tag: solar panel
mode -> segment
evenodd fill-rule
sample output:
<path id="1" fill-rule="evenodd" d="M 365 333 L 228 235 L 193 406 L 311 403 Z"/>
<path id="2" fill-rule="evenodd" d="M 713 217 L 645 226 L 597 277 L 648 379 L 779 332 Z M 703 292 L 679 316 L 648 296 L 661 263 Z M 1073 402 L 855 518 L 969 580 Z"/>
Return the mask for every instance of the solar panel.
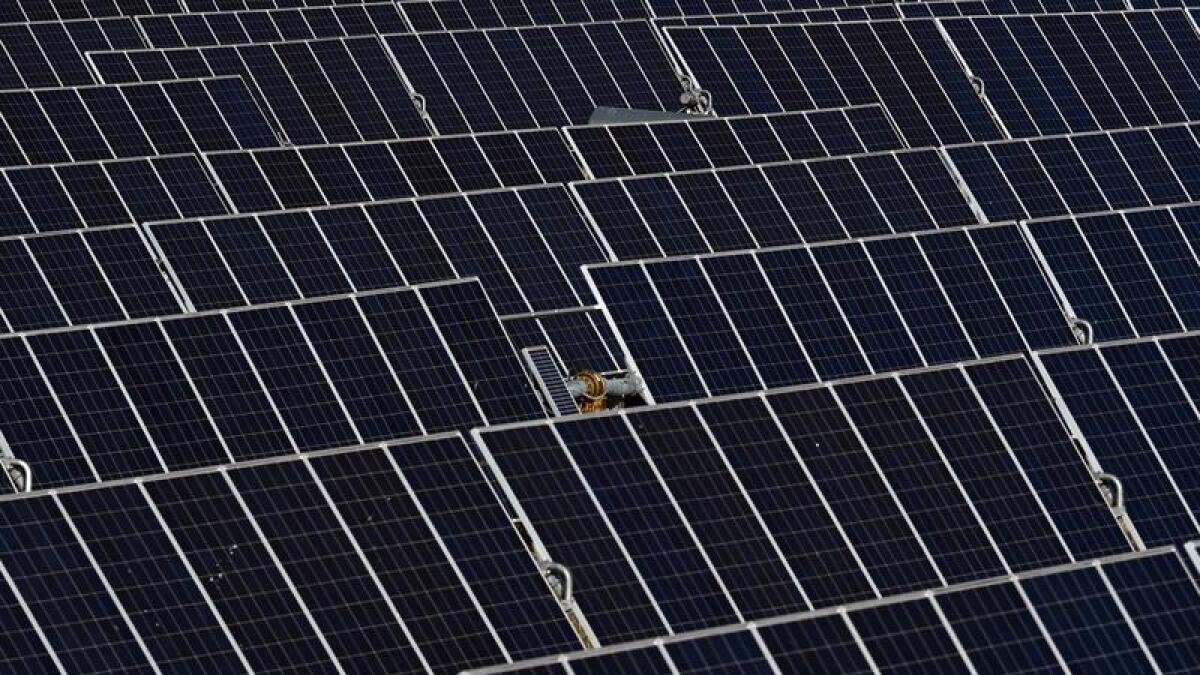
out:
<path id="1" fill-rule="evenodd" d="M 1200 35 L 1167 31 L 1163 24 L 1187 21 L 1182 11 L 1064 14 L 1034 16 L 949 19 L 940 22 L 969 71 L 982 81 L 986 96 L 1010 136 L 1020 137 L 1121 128 L 1195 120 L 1200 113 L 1200 87 L 1191 68 L 1180 55 L 1194 52 L 1200 45 Z"/>
<path id="2" fill-rule="evenodd" d="M 185 217 L 202 217 L 231 213 L 214 179 L 196 155 L 165 155 L 160 157 L 6 168 L 1 170 L 5 180 L 0 183 L 0 208 L 3 214 L 3 234 L 8 235 L 134 223 Z"/>
<path id="3" fill-rule="evenodd" d="M 280 9 L 147 15 L 135 17 L 140 29 L 146 37 L 148 47 L 159 48 L 212 46 L 360 36 L 386 33 L 407 32 L 409 27 L 397 3 L 378 2 L 373 4 L 349 4 L 324 7 L 296 7 Z"/>
<path id="4" fill-rule="evenodd" d="M 515 27 L 644 18 L 648 15 L 644 3 L 628 0 L 519 0 L 515 2 L 498 2 L 494 0 L 402 0 L 396 4 L 416 32 L 481 28 Z"/>
<path id="5" fill-rule="evenodd" d="M 397 200 L 321 210 L 290 211 L 216 219 L 155 223 L 147 228 L 169 274 L 182 291 L 190 307 L 201 310 L 294 299 L 478 276 L 499 314 L 514 315 L 576 307 L 594 302 L 579 269 L 582 264 L 605 261 L 605 256 L 563 186 L 482 192 L 411 200 Z"/>
<path id="6" fill-rule="evenodd" d="M 564 132 L 592 178 L 603 178 L 717 168 L 894 150 L 904 147 L 885 111 L 880 106 L 859 106 L 837 110 L 710 118 L 698 116 L 688 120 L 567 127 Z"/>
<path id="7" fill-rule="evenodd" d="M 263 109 L 270 113 L 286 139 L 293 144 L 321 144 L 427 136 L 429 131 L 380 37 L 365 36 L 233 46 L 119 51 L 91 51 L 86 55 L 98 78 L 109 84 L 219 75 L 240 75 L 251 87 Z"/>
<path id="8" fill-rule="evenodd" d="M 917 150 L 843 158 L 821 159 L 717 170 L 705 170 L 610 180 L 575 182 L 571 187 L 617 261 L 796 244 L 960 226 L 982 222 L 953 174 L 935 150 Z"/>
<path id="9" fill-rule="evenodd" d="M 4 339 L 6 380 L 10 385 L 0 427 L 14 455 L 38 466 L 38 485 L 49 487 L 178 470 L 287 453 L 467 428 L 489 421 L 528 419 L 543 416 L 516 354 L 476 282 L 468 281 L 269 305 L 218 313 L 205 313 L 52 332 L 29 333 Z"/>
<path id="10" fill-rule="evenodd" d="M 782 11 L 810 9 L 814 7 L 831 8 L 870 4 L 857 0 L 747 0 L 735 3 L 728 0 L 648 0 L 647 4 L 653 16 L 659 17 L 715 15 L 734 11 L 747 12 Z"/>
<path id="11" fill-rule="evenodd" d="M 135 227 L 112 227 L 62 233 L 8 237 L 0 239 L 0 311 L 5 332 L 18 332 L 63 326 L 132 319 L 178 313 L 182 307 L 166 279 L 159 270 L 153 254 Z"/>
<path id="12" fill-rule="evenodd" d="M 422 96 L 432 125 L 440 134 L 562 126 L 585 123 L 597 106 L 651 110 L 678 110 L 681 83 L 650 25 L 640 20 L 519 28 L 439 32 L 386 36 L 386 42 L 399 65 L 411 93 Z"/>
<path id="13" fill-rule="evenodd" d="M 886 107 L 910 147 L 917 147 L 1002 138 L 1000 131 L 932 20 L 912 20 L 837 24 L 720 27 L 668 27 L 662 32 L 682 65 L 697 85 L 712 92 L 714 109 L 721 114 L 765 113 L 881 102 Z"/>
<path id="14" fill-rule="evenodd" d="M 67 0 L 15 0 L 4 7 L 4 13 L 0 14 L 0 22 L 65 21 L 90 18 L 133 17 L 144 15 L 215 11 L 231 12 L 249 8 L 302 7 L 308 5 L 335 5 L 368 2 L 382 2 L 386 0 L 94 0 L 84 3 Z"/>
<path id="15" fill-rule="evenodd" d="M 665 402 L 854 376 L 1077 343 L 1056 296 L 1040 271 L 1018 228 L 1008 225 L 889 237 L 842 243 L 595 265 L 584 269 L 626 351 L 656 401 Z M 972 282 L 961 280 L 963 267 L 971 268 Z"/>
<path id="16" fill-rule="evenodd" d="M 1200 154 L 1192 125 L 1175 125 L 1119 131 L 1068 135 L 1038 139 L 950 147 L 944 150 L 987 218 L 994 222 L 1187 202 L 1195 199 L 1200 189 L 1195 180 Z"/>
<path id="17" fill-rule="evenodd" d="M 180 0 L 183 4 L 183 10 L 191 13 L 200 12 L 224 12 L 261 9 L 301 7 L 352 5 L 364 2 L 375 3 L 388 0 Z"/>
<path id="18" fill-rule="evenodd" d="M 344 204 L 409 197 L 566 182 L 584 177 L 562 134 L 556 130 L 534 130 L 335 145 L 301 146 L 254 151 L 235 151 L 205 154 L 204 159 L 222 185 L 237 212 L 253 212 Z"/>
<path id="19" fill-rule="evenodd" d="M 1097 342 L 1198 329 L 1197 282 L 1200 266 L 1195 256 L 1200 212 L 1190 206 L 1165 209 L 1155 208 L 1058 220 L 1028 221 L 1024 230 L 1073 316 L 1087 321 Z"/>
<path id="20" fill-rule="evenodd" d="M 897 8 L 904 18 L 969 16 L 982 15 L 1027 14 L 1056 13 L 1071 12 L 1120 11 L 1130 8 L 1127 3 L 1113 0 L 932 0 L 925 2 L 900 4 Z"/>
<path id="21" fill-rule="evenodd" d="M 843 608 L 778 617 L 711 630 L 608 646 L 599 649 L 468 671 L 473 674 L 626 672 L 697 673 L 731 669 L 741 672 L 796 672 L 819 662 L 824 673 L 1006 672 L 1017 666 L 1024 672 L 1061 672 L 1069 666 L 1085 669 L 1100 663 L 1129 672 L 1195 668 L 1195 638 L 1180 628 L 1200 613 L 1200 599 L 1193 579 L 1195 569 L 1177 549 L 1161 548 L 1143 553 L 1057 567 L 980 584 L 954 586 L 922 596 L 861 602 Z"/>
<path id="22" fill-rule="evenodd" d="M 802 9 L 759 12 L 746 12 L 666 17 L 654 19 L 655 25 L 661 28 L 672 26 L 717 26 L 822 23 L 871 20 L 894 19 L 899 17 L 900 13 L 896 5 L 875 4 L 862 6 L 812 9 Z"/>
<path id="23" fill-rule="evenodd" d="M 137 482 L 124 482 L 0 501 L 0 516 L 12 538 L 0 557 L 4 595 L 22 600 L 6 603 L 7 626 L 27 640 L 28 652 L 4 658 L 8 666 L 23 669 L 55 663 L 76 671 L 107 663 L 127 671 L 328 668 L 367 672 L 446 672 L 579 648 L 579 641 L 489 487 L 462 436 L 445 434 L 412 441 L 310 454 Z M 76 593 L 87 589 L 89 601 L 80 604 Z"/>
<path id="24" fill-rule="evenodd" d="M 548 559 L 566 566 L 575 578 L 574 595 L 602 645 L 850 602 L 1129 550 L 1129 546 L 1063 426 L 1043 428 L 1036 447 L 1017 444 L 1029 421 L 997 419 L 977 388 L 1001 387 L 1013 398 L 1053 419 L 1055 412 L 1024 359 L 1013 359 L 816 387 L 555 420 L 474 430 L 507 495 Z M 986 463 L 1005 491 L 981 475 L 967 473 L 975 462 Z M 934 409 L 942 416 L 932 427 L 921 421 Z"/>
<path id="25" fill-rule="evenodd" d="M 0 24 L 0 89 L 14 89 L 89 85 L 97 82 L 85 59 L 85 54 L 90 51 L 116 49 L 138 49 L 144 47 L 145 43 L 134 22 L 126 18 L 86 19 L 70 21 L 44 21 L 33 23 Z"/>
<path id="26" fill-rule="evenodd" d="M 274 131 L 241 78 L 226 77 L 131 85 L 44 89 L 0 92 L 0 112 L 5 122 L 2 133 L 0 159 L 5 166 L 74 162 L 154 155 L 271 147 L 279 143 Z"/>
<path id="27" fill-rule="evenodd" d="M 1037 355 L 1037 361 L 1063 407 L 1063 412 L 1086 444 L 1095 468 L 1114 474 L 1122 483 L 1126 507 L 1142 538 L 1147 544 L 1193 537 L 1198 530 L 1200 481 L 1192 457 L 1193 438 L 1188 431 L 1200 424 L 1196 406 L 1195 359 L 1197 340 L 1193 333 L 1065 351 L 1050 351 Z"/>

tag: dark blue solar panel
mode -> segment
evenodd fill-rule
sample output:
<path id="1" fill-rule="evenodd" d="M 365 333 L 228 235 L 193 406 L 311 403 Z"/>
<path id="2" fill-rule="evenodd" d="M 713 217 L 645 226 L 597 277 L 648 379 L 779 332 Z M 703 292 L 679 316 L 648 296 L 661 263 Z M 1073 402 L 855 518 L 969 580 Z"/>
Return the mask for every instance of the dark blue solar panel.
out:
<path id="1" fill-rule="evenodd" d="M 770 402 L 795 449 L 829 503 L 835 517 L 852 543 L 875 586 L 882 593 L 893 593 L 939 585 L 938 576 L 916 535 L 904 517 L 900 506 L 831 394 L 825 389 L 773 395 Z"/>
<path id="2" fill-rule="evenodd" d="M 1085 569 L 1062 574 L 1023 579 L 1020 584 L 1035 611 L 1069 668 L 1088 669 L 1103 654 L 1103 667 L 1117 669 L 1122 672 L 1150 672 L 1154 670 L 1130 626 L 1124 619 L 1121 610 L 1096 569 Z"/>
<path id="3" fill-rule="evenodd" d="M 41 498 L 5 503 L 0 510 L 0 521 L 4 525 L 8 544 L 0 555 L 7 576 L 19 588 L 25 588 L 24 596 L 30 612 L 39 624 L 55 628 L 47 638 L 65 667 L 79 672 L 97 668 L 132 673 L 152 673 L 149 656 L 138 644 L 122 610 L 105 589 L 105 581 L 97 574 L 53 499 Z M 96 622 L 102 622 L 106 630 L 96 631 Z"/>

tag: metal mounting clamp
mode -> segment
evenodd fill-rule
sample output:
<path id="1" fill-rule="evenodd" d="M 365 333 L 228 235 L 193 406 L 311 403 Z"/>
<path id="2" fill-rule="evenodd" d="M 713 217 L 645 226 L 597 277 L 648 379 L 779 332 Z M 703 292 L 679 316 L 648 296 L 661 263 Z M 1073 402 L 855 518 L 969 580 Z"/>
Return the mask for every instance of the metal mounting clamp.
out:
<path id="1" fill-rule="evenodd" d="M 573 579 L 570 571 L 563 565 L 548 561 L 541 564 L 542 570 L 556 597 L 562 604 L 571 604 L 573 599 Z"/>

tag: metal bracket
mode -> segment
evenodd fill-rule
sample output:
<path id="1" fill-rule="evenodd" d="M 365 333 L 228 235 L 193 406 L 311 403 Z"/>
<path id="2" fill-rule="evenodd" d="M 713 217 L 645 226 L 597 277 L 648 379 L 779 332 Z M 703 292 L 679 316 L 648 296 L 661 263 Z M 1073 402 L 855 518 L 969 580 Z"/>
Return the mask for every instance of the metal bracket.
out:
<path id="1" fill-rule="evenodd" d="M 1091 323 L 1079 317 L 1073 316 L 1068 318 L 1071 329 L 1077 341 L 1081 345 L 1090 345 L 1094 343 L 1094 330 Z"/>
<path id="2" fill-rule="evenodd" d="M 682 107 L 680 112 L 686 112 L 690 114 L 706 115 L 711 113 L 713 105 L 712 95 L 709 91 L 702 89 L 691 87 L 681 93 L 679 100 Z"/>
<path id="3" fill-rule="evenodd" d="M 985 96 L 985 87 L 984 80 L 975 75 L 970 75 L 968 79 L 973 88 L 978 96 L 983 97 Z"/>
<path id="4" fill-rule="evenodd" d="M 569 569 L 562 565 L 554 562 L 547 561 L 542 563 L 542 571 L 559 602 L 569 606 L 573 600 L 573 578 Z"/>
<path id="5" fill-rule="evenodd" d="M 27 493 L 32 491 L 33 483 L 33 479 L 32 468 L 27 462 L 11 457 L 0 458 L 0 466 L 6 473 L 16 492 L 21 493 Z"/>
<path id="6" fill-rule="evenodd" d="M 1125 517 L 1125 507 L 1123 501 L 1123 486 L 1119 479 L 1114 475 L 1109 473 L 1102 472 L 1093 475 L 1108 505 L 1119 519 Z"/>

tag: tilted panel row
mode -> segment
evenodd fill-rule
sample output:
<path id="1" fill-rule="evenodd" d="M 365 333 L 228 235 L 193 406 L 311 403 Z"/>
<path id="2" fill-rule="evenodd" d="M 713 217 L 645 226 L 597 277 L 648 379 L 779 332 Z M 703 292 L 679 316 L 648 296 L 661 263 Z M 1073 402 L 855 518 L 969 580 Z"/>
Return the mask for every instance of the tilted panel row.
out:
<path id="1" fill-rule="evenodd" d="M 233 212 L 200 157 L 185 154 L 147 158 L 9 168 L 0 170 L 0 232 L 7 235 L 221 215 Z"/>
<path id="2" fill-rule="evenodd" d="M 637 0 L 400 0 L 396 4 L 415 32 L 426 32 L 444 30 L 534 26 L 645 18 L 648 14 L 646 4 Z"/>
<path id="3" fill-rule="evenodd" d="M 596 107 L 634 108 L 659 111 L 679 109 L 681 84 L 651 25 L 643 21 L 622 21 L 525 28 L 457 31 L 385 36 L 387 43 L 413 93 L 421 96 L 433 127 L 441 134 L 552 127 L 586 123 Z"/>
<path id="4" fill-rule="evenodd" d="M 1003 225 L 862 240 L 853 242 L 592 266 L 584 268 L 630 358 L 644 378 L 650 395 L 660 403 L 947 363 L 1078 343 L 1063 310 L 1017 226 Z"/>
<path id="5" fill-rule="evenodd" d="M 595 303 L 579 267 L 607 259 L 564 188 L 559 187 L 484 192 L 324 209 L 153 224 L 147 230 L 191 307 L 201 310 L 323 296 L 477 276 L 498 314 L 507 315 L 578 307 Z"/>
<path id="6" fill-rule="evenodd" d="M 35 165 L 214 151 L 274 147 L 280 143 L 268 119 L 241 78 L 226 77 L 119 86 L 105 85 L 67 89 L 59 88 L 0 92 L 0 166 Z"/>
<path id="7" fill-rule="evenodd" d="M 404 82 L 380 37 L 366 36 L 239 46 L 91 52 L 86 56 L 100 79 L 109 84 L 230 75 L 242 76 L 288 141 L 294 144 L 322 144 L 428 136 L 429 130 L 408 94 Z"/>
<path id="8" fill-rule="evenodd" d="M 932 149 L 843 158 L 823 159 L 740 168 L 575 183 L 571 186 L 616 260 L 631 260 L 806 243 L 978 224 L 981 220 L 940 155 Z"/>
<path id="9" fill-rule="evenodd" d="M 835 110 L 724 117 L 696 116 L 685 120 L 567 127 L 564 131 L 593 179 L 717 168 L 894 150 L 905 147 L 883 108 L 872 104 Z"/>
<path id="10" fill-rule="evenodd" d="M 0 501 L 6 544 L 0 555 L 0 613 L 11 639 L 0 661 L 12 672 L 269 672 L 444 673 L 579 648 L 580 644 L 460 435 L 442 435 L 411 442 L 322 453 L 201 472 Z"/>
<path id="11" fill-rule="evenodd" d="M 904 18 L 1001 15 L 1014 14 L 1018 15 L 1037 14 L 1122 11 L 1130 7 L 1124 0 L 932 0 L 921 2 L 905 2 L 898 5 L 898 10 Z"/>
<path id="12" fill-rule="evenodd" d="M 1128 551 L 1132 548 L 1027 362 L 1020 357 L 991 362 L 817 387 L 579 417 L 474 431 L 543 556 L 571 570 L 575 599 L 602 644 L 743 622 Z"/>
<path id="13" fill-rule="evenodd" d="M 668 27 L 663 31 L 682 64 L 699 86 L 712 92 L 714 109 L 721 114 L 764 113 L 880 103 L 888 110 L 910 148 L 1003 138 L 1001 133 L 933 20 L 911 20 L 839 24 L 717 27 Z"/>
<path id="14" fill-rule="evenodd" d="M 180 313 L 184 310 L 137 227 L 112 227 L 47 234 L 0 238 L 0 316 L 4 332 L 20 332 L 55 327 L 149 317 Z"/>
<path id="15" fill-rule="evenodd" d="M 653 16 L 660 17 L 685 16 L 699 16 L 731 13 L 736 12 L 755 12 L 800 10 L 816 8 L 834 8 L 870 4 L 870 0 L 648 0 L 647 4 Z"/>
<path id="16" fill-rule="evenodd" d="M 23 24 L 0 24 L 0 89 L 16 89 L 90 85 L 98 83 L 86 60 L 85 54 L 91 50 L 138 49 L 146 46 L 134 22 L 128 18 L 67 21 L 63 22 L 51 21 Z"/>
<path id="17" fill-rule="evenodd" d="M 848 7 L 783 10 L 772 12 L 744 12 L 709 15 L 699 15 L 657 18 L 652 21 L 659 29 L 671 26 L 724 26 L 823 23 L 895 19 L 901 16 L 896 5 L 875 4 Z"/>
<path id="18" fill-rule="evenodd" d="M 1099 342 L 1157 335 L 1200 329 L 1200 263 L 1196 257 L 1200 241 L 1200 209 L 1187 206 L 1167 209 L 1146 209 L 1059 220 L 1031 221 L 1025 224 L 1026 235 L 1037 251 L 1052 282 L 1061 293 L 1070 314 L 1087 322 L 1094 339 Z"/>
<path id="19" fill-rule="evenodd" d="M 1184 203 L 1200 199 L 1200 146 L 1196 134 L 1200 125 L 1184 124 L 1119 131 L 1091 133 L 945 148 L 945 154 L 989 221 L 995 222 L 1038 218 Z"/>
<path id="20" fill-rule="evenodd" d="M 37 487 L 51 487 L 151 474 L 471 427 L 485 423 L 537 418 L 543 415 L 508 339 L 477 282 L 469 281 L 162 319 L 35 333 L 0 339 L 3 399 L 0 405 L 0 429 L 14 456 L 32 465 Z"/>
<path id="21" fill-rule="evenodd" d="M 559 130 L 535 130 L 522 132 L 505 132 L 326 146 L 300 146 L 269 150 L 210 153 L 204 157 L 237 212 L 251 212 L 330 205 L 572 181 L 583 177 L 582 171 Z"/>
<path id="22" fill-rule="evenodd" d="M 1025 137 L 1200 120 L 1200 37 L 1183 11 L 1165 11 L 948 19 L 939 22 L 969 70 L 982 84 L 982 91 L 1011 137 Z"/>
<path id="23" fill-rule="evenodd" d="M 1087 448 L 1095 470 L 1110 473 L 1121 483 L 1124 506 L 1146 545 L 1195 538 L 1200 530 L 1200 463 L 1196 462 L 1200 411 L 1200 335 L 1183 335 L 1039 353 L 1034 357 L 1054 397 L 1063 404 L 1063 414 Z"/>
<path id="24" fill-rule="evenodd" d="M 841 674 L 883 672 L 1004 673 L 1018 664 L 1027 672 L 1074 672 L 1091 668 L 1098 662 L 1125 672 L 1182 672 L 1200 668 L 1200 644 L 1190 627 L 1200 620 L 1200 603 L 1194 563 L 1182 557 L 1196 552 L 1190 547 L 1184 551 L 1168 549 L 1044 570 L 978 585 L 960 585 L 917 597 L 854 604 L 839 611 L 818 612 L 775 618 L 703 633 L 686 634 L 505 666 L 468 671 L 473 675 L 634 672 L 667 675 L 719 672 L 803 672 L 819 663 L 822 673 Z"/>
<path id="25" fill-rule="evenodd" d="M 163 14 L 136 17 L 138 24 L 150 47 L 157 48 L 214 46 L 362 36 L 409 31 L 409 27 L 395 1 L 371 4 L 205 13 Z"/>
<path id="26" fill-rule="evenodd" d="M 255 9 L 274 9 L 368 3 L 383 3 L 389 0 L 89 0 L 82 2 L 75 0 L 11 0 L 0 12 L 0 22 L 65 21 L 79 19 L 96 19 L 190 12 L 231 12 Z"/>

